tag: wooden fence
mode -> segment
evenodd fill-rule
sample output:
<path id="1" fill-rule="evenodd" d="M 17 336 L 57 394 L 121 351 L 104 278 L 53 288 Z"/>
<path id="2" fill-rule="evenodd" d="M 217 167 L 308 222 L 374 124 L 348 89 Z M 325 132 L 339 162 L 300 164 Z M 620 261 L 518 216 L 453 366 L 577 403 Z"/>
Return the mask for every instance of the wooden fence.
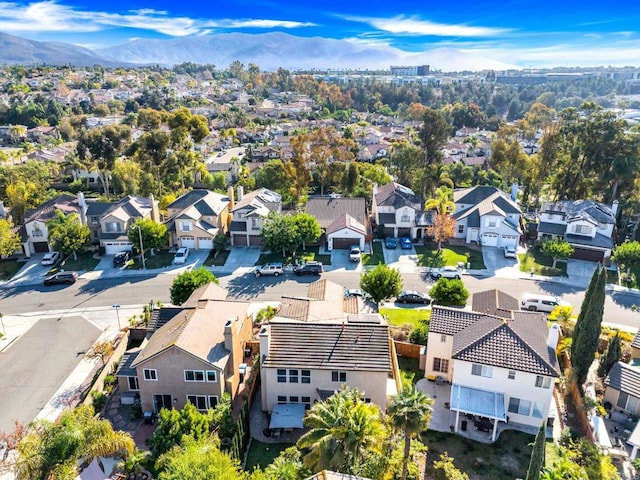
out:
<path id="1" fill-rule="evenodd" d="M 423 345 L 414 344 L 406 342 L 394 341 L 395 349 L 397 354 L 407 358 L 420 359 L 420 351 Z"/>

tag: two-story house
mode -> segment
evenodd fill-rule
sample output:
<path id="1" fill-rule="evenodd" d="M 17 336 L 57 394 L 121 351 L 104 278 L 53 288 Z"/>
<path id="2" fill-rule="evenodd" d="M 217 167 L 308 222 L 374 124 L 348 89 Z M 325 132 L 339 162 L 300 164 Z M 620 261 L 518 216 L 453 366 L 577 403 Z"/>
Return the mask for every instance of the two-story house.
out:
<path id="1" fill-rule="evenodd" d="M 454 190 L 454 195 L 455 212 L 453 216 L 456 222 L 454 238 L 463 240 L 467 243 L 477 243 L 483 246 L 496 247 L 517 246 L 521 237 L 520 218 L 522 213 L 516 202 L 506 193 L 493 186 L 477 186 L 473 187 Z"/>
<path id="2" fill-rule="evenodd" d="M 149 219 L 159 222 L 160 220 L 157 200 L 151 195 L 147 197 L 128 195 L 120 200 L 113 202 L 88 202 L 87 211 L 87 224 L 91 230 L 91 238 L 94 243 L 98 243 L 108 256 L 123 251 L 132 249 L 133 245 L 128 238 L 128 232 L 132 224 L 141 219 Z"/>
<path id="3" fill-rule="evenodd" d="M 530 430 L 538 428 L 542 422 L 546 422 L 553 399 L 554 380 L 561 375 L 555 351 L 559 337 L 559 330 L 556 326 L 548 328 L 543 314 L 518 310 L 518 300 L 498 290 L 474 293 L 471 311 L 435 306 L 432 311 L 427 342 L 427 353 L 425 374 L 427 378 L 451 382 L 450 409 L 456 412 L 455 432 L 460 427 L 460 415 L 471 414 L 491 419 L 493 426 L 492 440 L 495 440 L 498 422 L 507 422 Z"/>
<path id="4" fill-rule="evenodd" d="M 165 223 L 171 236 L 171 243 L 177 246 L 200 250 L 214 248 L 214 239 L 219 234 L 225 235 L 228 231 L 229 217 L 229 207 L 231 200 L 229 196 L 203 189 L 194 189 L 178 198 L 167 207 L 168 217 Z"/>
<path id="5" fill-rule="evenodd" d="M 326 196 L 312 196 L 308 200 L 304 210 L 317 219 L 324 235 L 321 241 L 326 241 L 327 250 L 340 249 L 348 249 L 351 245 L 358 244 L 361 250 L 365 248 L 365 243 L 369 234 L 369 230 L 366 211 L 365 198 L 349 198 Z"/>
<path id="6" fill-rule="evenodd" d="M 610 258 L 614 245 L 613 236 L 616 220 L 618 204 L 616 200 L 610 208 L 599 202 L 588 200 L 577 200 L 574 201 L 545 202 L 540 211 L 540 222 L 538 226 L 538 240 L 542 241 L 554 238 L 562 238 L 571 244 L 574 249 L 573 258 L 598 262 L 606 262 Z"/>
<path id="7" fill-rule="evenodd" d="M 420 197 L 407 187 L 394 182 L 392 182 L 380 187 L 374 184 L 372 200 L 372 216 L 378 228 L 382 227 L 385 236 L 398 237 L 406 236 L 416 240 L 426 237 L 429 229 L 433 226 L 433 212 L 425 212 Z"/>
<path id="8" fill-rule="evenodd" d="M 199 411 L 215 407 L 223 393 L 227 392 L 233 397 L 237 392 L 246 368 L 243 364 L 245 342 L 251 338 L 253 321 L 249 311 L 250 303 L 226 300 L 227 291 L 212 282 L 196 290 L 178 312 L 158 329 L 140 349 L 128 352 L 116 375 L 123 393 L 138 391 L 143 411 L 157 412 L 162 408 L 182 408 L 190 401 Z"/>
<path id="9" fill-rule="evenodd" d="M 230 225 L 231 239 L 232 246 L 262 246 L 262 228 L 265 218 L 273 211 L 280 213 L 282 208 L 282 195 L 265 188 L 258 189 L 245 195 L 243 187 L 239 186 L 237 190 L 237 200 L 231 208 L 232 221 Z"/>

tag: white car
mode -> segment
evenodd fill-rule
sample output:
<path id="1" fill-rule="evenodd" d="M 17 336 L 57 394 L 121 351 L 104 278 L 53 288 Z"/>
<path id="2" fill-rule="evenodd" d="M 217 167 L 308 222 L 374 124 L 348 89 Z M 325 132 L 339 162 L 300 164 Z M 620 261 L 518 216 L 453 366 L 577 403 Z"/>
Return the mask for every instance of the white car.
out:
<path id="1" fill-rule="evenodd" d="M 55 251 L 45 254 L 41 261 L 42 266 L 43 265 L 54 265 L 60 260 L 61 256 L 60 252 Z"/>
<path id="2" fill-rule="evenodd" d="M 184 264 L 186 261 L 189 255 L 189 248 L 185 247 L 180 247 L 177 251 L 174 257 L 173 262 L 175 264 Z"/>
<path id="3" fill-rule="evenodd" d="M 504 249 L 504 257 L 507 258 L 517 258 L 516 246 L 505 246 Z"/>
<path id="4" fill-rule="evenodd" d="M 453 266 L 446 266 L 433 270 L 432 270 L 430 274 L 432 278 L 437 279 L 441 278 L 456 279 L 461 279 L 461 272 L 457 267 Z"/>

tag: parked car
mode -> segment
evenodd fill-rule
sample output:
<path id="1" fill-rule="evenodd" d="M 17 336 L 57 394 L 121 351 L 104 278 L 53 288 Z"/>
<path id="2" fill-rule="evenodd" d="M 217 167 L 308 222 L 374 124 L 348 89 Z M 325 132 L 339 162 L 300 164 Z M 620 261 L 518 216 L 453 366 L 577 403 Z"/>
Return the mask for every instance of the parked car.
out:
<path id="1" fill-rule="evenodd" d="M 545 312 L 550 313 L 558 306 L 571 306 L 568 302 L 557 299 L 555 296 L 536 294 L 530 294 L 528 293 L 523 295 L 521 306 L 524 310 Z"/>
<path id="2" fill-rule="evenodd" d="M 410 238 L 408 237 L 401 237 L 399 240 L 400 245 L 401 249 L 409 249 L 413 248 L 413 244 Z"/>
<path id="3" fill-rule="evenodd" d="M 407 303 L 418 304 L 431 304 L 431 298 L 426 294 L 421 292 L 415 291 L 403 291 L 397 298 L 396 302 L 407 304 Z"/>
<path id="4" fill-rule="evenodd" d="M 517 258 L 516 247 L 514 246 L 505 246 L 504 249 L 504 257 L 507 258 Z"/>
<path id="5" fill-rule="evenodd" d="M 346 298 L 351 297 L 362 297 L 365 299 L 369 299 L 370 295 L 362 290 L 363 289 L 348 289 L 344 291 L 344 295 Z"/>
<path id="6" fill-rule="evenodd" d="M 116 254 L 113 259 L 113 266 L 115 267 L 124 265 L 130 260 L 131 256 L 131 252 L 129 251 L 121 251 Z"/>
<path id="7" fill-rule="evenodd" d="M 320 275 L 323 271 L 323 266 L 321 262 L 312 261 L 306 263 L 302 265 L 299 265 L 294 268 L 294 274 L 298 276 L 307 275 Z"/>
<path id="8" fill-rule="evenodd" d="M 60 252 L 54 251 L 45 254 L 42 259 L 41 262 L 42 265 L 54 265 L 60 261 L 61 256 Z"/>
<path id="9" fill-rule="evenodd" d="M 350 247 L 349 256 L 349 260 L 356 263 L 360 262 L 361 258 L 361 251 L 359 245 L 351 245 Z"/>
<path id="10" fill-rule="evenodd" d="M 283 263 L 268 263 L 261 266 L 257 267 L 255 271 L 256 277 L 261 277 L 259 276 L 267 275 L 278 276 L 283 273 Z"/>
<path id="11" fill-rule="evenodd" d="M 177 251 L 174 257 L 173 262 L 175 264 L 184 264 L 186 261 L 189 255 L 189 248 L 187 247 L 182 247 L 177 250 Z"/>
<path id="12" fill-rule="evenodd" d="M 77 272 L 73 271 L 62 271 L 45 277 L 44 281 L 44 285 L 49 285 L 64 284 L 66 283 L 71 284 L 75 283 L 78 277 Z"/>
<path id="13" fill-rule="evenodd" d="M 386 237 L 385 240 L 385 247 L 389 249 L 394 249 L 397 247 L 397 243 L 395 238 L 390 237 Z"/>
<path id="14" fill-rule="evenodd" d="M 450 279 L 461 279 L 461 274 L 460 270 L 456 267 L 452 266 L 446 266 L 431 271 L 430 274 L 432 278 L 437 279 L 444 277 Z"/>

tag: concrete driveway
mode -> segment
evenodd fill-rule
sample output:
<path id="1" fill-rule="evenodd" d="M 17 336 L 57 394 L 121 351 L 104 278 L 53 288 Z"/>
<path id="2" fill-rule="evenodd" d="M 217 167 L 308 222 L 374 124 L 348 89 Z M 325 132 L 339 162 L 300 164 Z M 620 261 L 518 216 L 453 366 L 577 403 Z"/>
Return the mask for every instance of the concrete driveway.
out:
<path id="1" fill-rule="evenodd" d="M 389 249 L 382 243 L 385 262 L 388 266 L 397 269 L 402 273 L 415 273 L 418 269 L 417 264 L 418 260 L 415 248 L 407 249 L 401 249 L 399 245 L 396 249 Z"/>
<path id="2" fill-rule="evenodd" d="M 584 285 L 588 285 L 598 264 L 594 262 L 584 261 L 585 260 L 567 259 L 567 274 L 569 278 L 573 280 L 575 279 L 577 284 Z"/>
<path id="3" fill-rule="evenodd" d="M 245 272 L 251 271 L 254 267 L 259 258 L 262 251 L 260 247 L 232 247 L 229 255 L 224 266 L 225 267 L 218 267 L 226 271 L 235 271 L 240 270 L 240 273 L 244 271 Z"/>
<path id="4" fill-rule="evenodd" d="M 331 266 L 328 266 L 327 270 L 335 271 L 336 270 L 355 272 L 359 272 L 363 271 L 362 261 L 357 262 L 351 262 L 349 259 L 349 250 L 338 249 L 334 249 L 331 253 Z"/>
<path id="5" fill-rule="evenodd" d="M 483 258 L 486 268 L 490 275 L 506 278 L 519 278 L 522 274 L 519 269 L 519 263 L 518 258 L 504 258 L 504 251 L 502 248 L 482 246 L 482 250 Z M 523 252 L 519 247 L 516 254 Z"/>
<path id="6" fill-rule="evenodd" d="M 46 274 L 53 266 L 45 266 L 41 265 L 41 261 L 44 255 L 45 254 L 34 254 L 14 276 L 10 281 L 11 285 L 17 286 L 22 285 L 41 284 Z"/>

